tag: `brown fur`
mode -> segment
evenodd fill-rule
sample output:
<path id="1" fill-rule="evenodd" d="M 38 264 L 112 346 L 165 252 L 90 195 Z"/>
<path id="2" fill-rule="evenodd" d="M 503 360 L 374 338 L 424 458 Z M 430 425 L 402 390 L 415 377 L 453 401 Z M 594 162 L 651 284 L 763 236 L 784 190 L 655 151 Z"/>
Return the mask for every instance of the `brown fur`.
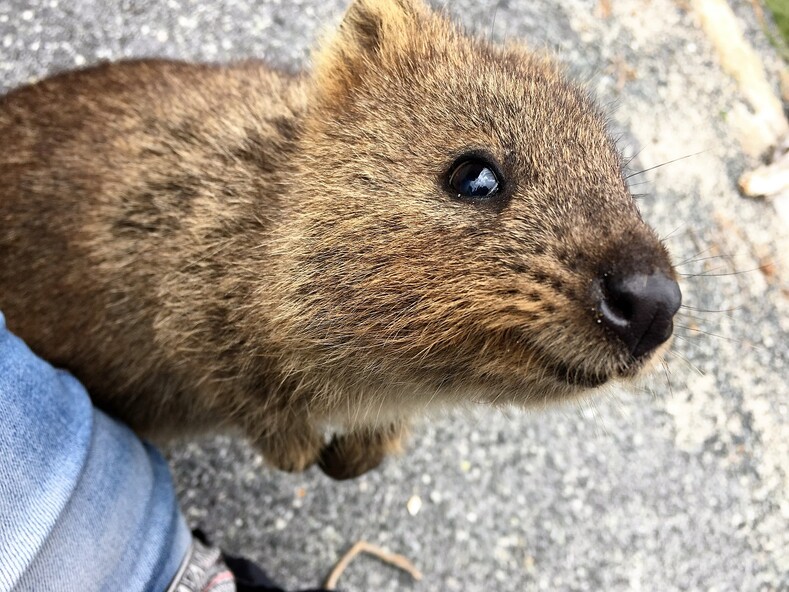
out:
<path id="1" fill-rule="evenodd" d="M 314 72 L 293 78 L 255 62 L 219 67 L 163 61 L 127 61 L 59 75 L 0 97 L 0 304 L 10 327 L 50 362 L 67 368 L 83 381 L 98 404 L 145 435 L 161 438 L 202 430 L 240 427 L 276 467 L 298 471 L 317 461 L 333 477 L 351 477 L 375 466 L 398 442 L 409 417 L 428 406 L 469 401 L 519 405 L 574 396 L 605 381 L 635 375 L 641 368 L 595 320 L 600 275 L 613 270 L 672 270 L 664 248 L 641 219 L 623 180 L 620 161 L 602 118 L 585 93 L 566 82 L 554 64 L 519 47 L 498 47 L 470 38 L 414 0 L 354 0 L 337 34 L 316 56 Z M 441 184 L 449 165 L 468 148 L 484 150 L 502 164 L 510 201 L 500 208 L 455 200 Z M 327 428 L 341 432 L 328 446 L 321 437 Z"/>

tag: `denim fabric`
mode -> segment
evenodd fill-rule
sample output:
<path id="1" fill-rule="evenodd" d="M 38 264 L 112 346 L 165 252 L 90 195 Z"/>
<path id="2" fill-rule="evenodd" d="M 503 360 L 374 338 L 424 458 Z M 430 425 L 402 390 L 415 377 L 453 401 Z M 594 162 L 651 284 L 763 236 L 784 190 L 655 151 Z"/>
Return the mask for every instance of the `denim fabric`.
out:
<path id="1" fill-rule="evenodd" d="M 167 464 L 155 448 L 139 440 L 128 428 L 93 408 L 86 390 L 68 373 L 55 369 L 32 353 L 21 340 L 9 333 L 0 312 L 0 591 L 73 592 L 105 591 L 110 592 L 165 591 L 187 553 L 192 538 L 178 508 Z"/>

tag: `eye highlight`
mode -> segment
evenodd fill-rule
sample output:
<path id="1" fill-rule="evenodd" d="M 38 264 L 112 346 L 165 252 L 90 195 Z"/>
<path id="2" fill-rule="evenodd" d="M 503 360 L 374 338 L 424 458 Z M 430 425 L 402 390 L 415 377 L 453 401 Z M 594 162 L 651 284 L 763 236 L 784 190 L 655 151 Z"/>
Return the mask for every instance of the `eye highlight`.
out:
<path id="1" fill-rule="evenodd" d="M 463 160 L 456 164 L 449 174 L 448 183 L 450 188 L 460 197 L 479 199 L 494 197 L 500 190 L 500 181 L 494 166 L 484 159 L 477 157 L 472 157 Z"/>

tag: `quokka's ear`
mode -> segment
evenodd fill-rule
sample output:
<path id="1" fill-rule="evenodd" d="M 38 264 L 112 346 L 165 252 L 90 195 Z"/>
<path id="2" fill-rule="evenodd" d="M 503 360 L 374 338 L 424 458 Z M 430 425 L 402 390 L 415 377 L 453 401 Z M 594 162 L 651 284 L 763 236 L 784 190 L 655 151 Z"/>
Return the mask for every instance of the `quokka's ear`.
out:
<path id="1" fill-rule="evenodd" d="M 406 40 L 414 24 L 427 10 L 425 5 L 418 0 L 353 0 L 344 17 L 339 30 L 340 40 L 351 53 L 364 54 L 373 54 L 387 42 L 395 43 Z"/>
<path id="2" fill-rule="evenodd" d="M 348 91 L 370 67 L 374 67 L 389 54 L 408 43 L 418 29 L 420 21 L 429 16 L 429 10 L 422 0 L 352 0 L 338 29 L 314 56 L 314 77 L 322 94 L 332 97 Z"/>

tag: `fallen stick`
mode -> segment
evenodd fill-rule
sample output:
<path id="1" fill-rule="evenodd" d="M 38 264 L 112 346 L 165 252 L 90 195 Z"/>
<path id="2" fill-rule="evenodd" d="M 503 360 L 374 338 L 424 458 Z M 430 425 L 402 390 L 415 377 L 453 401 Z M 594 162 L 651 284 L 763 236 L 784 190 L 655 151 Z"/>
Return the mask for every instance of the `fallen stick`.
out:
<path id="1" fill-rule="evenodd" d="M 422 573 L 405 557 L 398 554 L 391 553 L 377 546 L 365 541 L 357 541 L 345 554 L 337 563 L 328 577 L 324 586 L 328 590 L 335 590 L 339 579 L 350 563 L 358 554 L 365 553 L 371 555 L 386 563 L 394 566 L 410 574 L 413 579 L 417 581 L 422 580 Z"/>

